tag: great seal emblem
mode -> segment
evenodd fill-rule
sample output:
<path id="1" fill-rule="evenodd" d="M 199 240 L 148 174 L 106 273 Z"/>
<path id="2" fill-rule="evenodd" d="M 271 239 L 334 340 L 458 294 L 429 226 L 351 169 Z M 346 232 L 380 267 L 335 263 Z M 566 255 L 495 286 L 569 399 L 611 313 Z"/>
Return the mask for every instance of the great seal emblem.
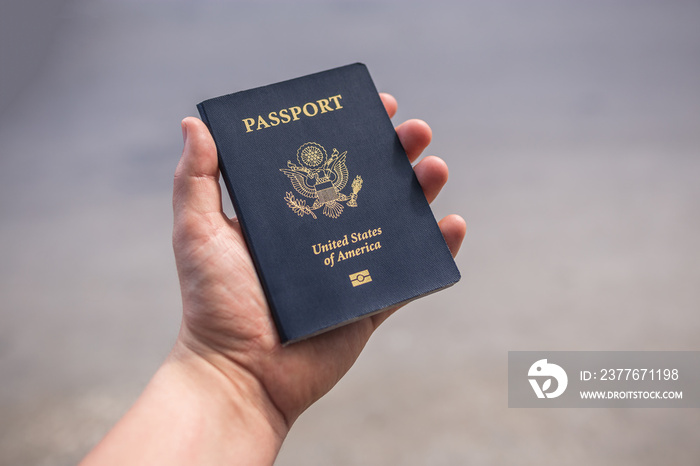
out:
<path id="1" fill-rule="evenodd" d="M 299 216 L 310 215 L 316 219 L 314 211 L 322 207 L 325 215 L 332 218 L 338 218 L 344 210 L 342 202 L 347 202 L 347 206 L 357 207 L 357 195 L 362 186 L 362 179 L 358 174 L 351 185 L 353 193 L 346 195 L 341 192 L 346 185 L 349 177 L 346 161 L 347 151 L 341 153 L 334 148 L 330 158 L 324 147 L 315 142 L 306 142 L 299 147 L 296 154 L 298 165 L 288 160 L 286 168 L 280 169 L 290 180 L 294 189 L 301 195 L 313 200 L 312 206 L 307 205 L 305 200 L 295 198 L 292 192 L 287 192 L 284 198 L 290 208 Z"/>

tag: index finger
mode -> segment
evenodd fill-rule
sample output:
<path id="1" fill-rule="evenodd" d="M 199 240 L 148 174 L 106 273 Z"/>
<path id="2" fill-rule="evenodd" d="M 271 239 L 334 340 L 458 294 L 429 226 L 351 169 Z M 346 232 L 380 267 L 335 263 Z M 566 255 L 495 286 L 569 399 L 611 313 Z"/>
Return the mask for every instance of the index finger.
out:
<path id="1" fill-rule="evenodd" d="M 390 118 L 391 118 L 396 114 L 397 108 L 397 102 L 395 98 L 391 95 L 387 93 L 378 93 L 381 99 Z"/>

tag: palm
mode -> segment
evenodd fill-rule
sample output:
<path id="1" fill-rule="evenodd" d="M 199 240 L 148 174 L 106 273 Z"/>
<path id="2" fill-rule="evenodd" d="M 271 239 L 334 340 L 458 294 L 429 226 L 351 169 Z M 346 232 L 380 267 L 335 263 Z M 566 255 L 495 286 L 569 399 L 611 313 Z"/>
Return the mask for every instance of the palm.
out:
<path id="1" fill-rule="evenodd" d="M 329 390 L 353 363 L 375 326 L 375 320 L 367 319 L 285 348 L 280 345 L 268 307 L 238 223 L 222 214 L 212 214 L 207 222 L 200 223 L 175 238 L 184 242 L 183 248 L 175 247 L 180 277 L 187 277 L 187 283 L 182 283 L 185 314 L 183 331 L 190 335 L 189 342 L 198 353 L 204 348 L 220 354 L 261 381 L 273 401 L 289 424 L 310 404 Z M 225 363 L 220 369 L 226 371 Z"/>
<path id="2" fill-rule="evenodd" d="M 175 223 L 173 242 L 181 285 L 184 311 L 181 342 L 207 359 L 224 372 L 243 370 L 259 382 L 288 425 L 307 407 L 330 389 L 350 367 L 373 331 L 389 314 L 383 313 L 286 347 L 280 345 L 265 297 L 237 221 L 226 217 L 222 210 L 215 147 L 206 128 L 199 120 L 189 118 L 187 144 L 176 175 L 174 198 Z M 442 162 L 428 158 L 415 168 L 429 200 L 435 197 L 446 180 L 446 168 Z M 409 128 L 400 135 L 410 157 L 415 159 L 430 140 L 430 134 L 421 136 L 419 127 Z M 449 217 L 440 224 L 446 239 L 455 254 L 464 235 L 464 221 Z M 388 111 L 391 115 L 395 109 L 389 99 Z"/>

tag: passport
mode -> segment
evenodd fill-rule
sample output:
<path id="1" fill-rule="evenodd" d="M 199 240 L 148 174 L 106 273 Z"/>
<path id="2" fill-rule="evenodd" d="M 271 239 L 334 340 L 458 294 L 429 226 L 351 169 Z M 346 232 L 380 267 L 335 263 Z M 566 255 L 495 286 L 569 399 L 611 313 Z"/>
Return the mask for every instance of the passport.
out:
<path id="1" fill-rule="evenodd" d="M 216 144 L 221 174 L 230 196 L 283 345 L 303 339 L 451 286 L 461 277 L 365 64 L 356 63 L 290 80 L 203 101 L 197 107 Z"/>

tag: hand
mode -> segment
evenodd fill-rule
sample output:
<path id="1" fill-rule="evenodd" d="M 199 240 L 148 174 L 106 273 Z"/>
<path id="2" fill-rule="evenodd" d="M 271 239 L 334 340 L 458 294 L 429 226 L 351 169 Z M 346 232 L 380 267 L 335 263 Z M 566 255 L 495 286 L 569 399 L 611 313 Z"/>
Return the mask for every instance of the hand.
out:
<path id="1" fill-rule="evenodd" d="M 184 452 L 178 456 L 171 453 L 169 461 L 196 457 L 201 465 L 203 455 L 215 462 L 223 462 L 227 452 L 207 452 L 202 442 L 214 449 L 228 449 L 229 456 L 267 462 L 273 460 L 290 426 L 305 409 L 331 389 L 353 364 L 373 332 L 395 309 L 366 318 L 303 341 L 282 347 L 237 219 L 228 217 L 223 213 L 216 148 L 208 129 L 200 120 L 190 117 L 182 121 L 184 150 L 175 174 L 173 199 L 174 217 L 173 243 L 183 300 L 183 321 L 176 345 L 169 359 L 157 375 L 135 407 L 120 424 L 128 422 L 131 413 L 132 429 L 149 432 L 137 419 L 160 417 L 162 422 L 154 422 L 151 430 L 173 425 L 173 417 L 180 418 L 189 430 L 200 432 L 201 442 L 195 442 L 189 435 L 169 433 L 180 440 L 161 441 L 164 449 L 175 442 Z M 447 165 L 438 157 L 426 157 L 413 168 L 428 200 L 432 201 L 447 181 Z M 414 162 L 431 141 L 431 130 L 423 121 L 411 120 L 395 128 L 410 160 Z M 461 217 L 452 214 L 438 223 L 453 255 L 457 253 L 467 228 Z M 382 93 L 382 99 L 390 117 L 396 112 L 396 100 Z M 118 444 L 117 433 L 131 431 L 118 425 L 103 443 Z M 184 400 L 190 400 L 198 409 L 189 411 Z M 120 449 L 112 447 L 112 454 L 117 455 Z M 218 445 L 212 435 L 221 437 Z M 172 393 L 168 399 L 162 393 Z"/>

